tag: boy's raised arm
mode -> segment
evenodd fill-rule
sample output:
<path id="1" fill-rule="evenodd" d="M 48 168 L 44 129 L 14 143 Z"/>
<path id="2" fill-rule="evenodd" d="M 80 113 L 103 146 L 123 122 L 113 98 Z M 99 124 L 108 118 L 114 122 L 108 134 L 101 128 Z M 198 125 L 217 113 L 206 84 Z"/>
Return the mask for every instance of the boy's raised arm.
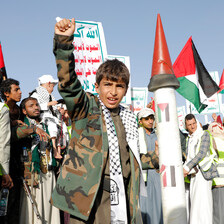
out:
<path id="1" fill-rule="evenodd" d="M 65 101 L 68 111 L 69 115 L 72 120 L 81 119 L 86 116 L 86 112 L 85 108 L 88 107 L 88 98 L 85 92 L 82 88 L 82 86 L 76 75 L 75 70 L 75 63 L 73 51 L 74 51 L 73 40 L 75 28 L 75 22 L 74 18 L 71 20 L 67 19 L 63 19 L 56 23 L 55 28 L 54 45 L 54 49 L 53 49 L 56 60 L 57 67 L 58 73 L 58 80 L 59 78 L 58 88 L 59 92 Z"/>

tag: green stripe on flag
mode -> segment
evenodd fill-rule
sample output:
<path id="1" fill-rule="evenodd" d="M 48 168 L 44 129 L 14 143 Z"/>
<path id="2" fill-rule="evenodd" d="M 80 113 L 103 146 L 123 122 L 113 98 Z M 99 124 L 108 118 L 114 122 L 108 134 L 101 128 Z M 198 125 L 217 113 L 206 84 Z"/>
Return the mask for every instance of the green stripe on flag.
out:
<path id="1" fill-rule="evenodd" d="M 195 84 L 184 77 L 182 77 L 178 78 L 178 79 L 180 83 L 180 86 L 177 90 L 178 93 L 180 94 L 194 105 L 196 109 L 199 113 L 204 110 L 207 106 L 207 105 L 201 103 L 200 101 L 200 97 L 199 90 Z"/>

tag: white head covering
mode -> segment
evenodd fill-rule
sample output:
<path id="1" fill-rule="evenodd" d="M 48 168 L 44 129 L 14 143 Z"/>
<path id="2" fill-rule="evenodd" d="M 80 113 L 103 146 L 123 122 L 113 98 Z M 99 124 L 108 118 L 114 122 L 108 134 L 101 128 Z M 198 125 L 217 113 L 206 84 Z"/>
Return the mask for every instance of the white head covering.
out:
<path id="1" fill-rule="evenodd" d="M 143 110 L 142 108 L 138 114 L 138 120 L 142 119 L 140 118 L 145 118 L 151 115 L 154 115 L 154 111 L 152 109 L 148 108 L 143 108 Z"/>
<path id="2" fill-rule="evenodd" d="M 42 76 L 38 78 L 39 85 L 50 82 L 50 83 L 54 83 L 56 85 L 58 82 L 58 80 L 53 78 L 51 75 L 45 74 L 47 75 L 42 75 Z"/>

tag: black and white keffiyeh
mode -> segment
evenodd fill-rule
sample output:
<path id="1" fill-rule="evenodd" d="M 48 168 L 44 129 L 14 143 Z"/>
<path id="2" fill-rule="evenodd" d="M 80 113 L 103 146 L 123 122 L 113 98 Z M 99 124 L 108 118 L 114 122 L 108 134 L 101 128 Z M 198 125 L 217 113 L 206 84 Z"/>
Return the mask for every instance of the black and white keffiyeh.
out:
<path id="1" fill-rule="evenodd" d="M 38 93 L 38 99 L 40 104 L 44 103 L 49 102 L 49 96 L 50 96 L 46 88 L 42 87 L 43 86 L 38 86 L 36 89 L 37 95 Z"/>
<path id="2" fill-rule="evenodd" d="M 100 101 L 106 124 L 108 139 L 109 148 L 110 170 L 110 184 L 111 206 L 111 223 L 120 223 L 127 224 L 127 215 L 126 200 L 124 184 L 121 165 L 119 145 L 115 127 L 109 111 L 98 97 L 99 101 Z M 138 140 L 138 131 L 136 118 L 134 114 L 129 110 L 119 105 L 120 109 L 120 117 L 125 129 L 126 137 L 126 141 L 129 142 L 132 140 Z"/>
<path id="3" fill-rule="evenodd" d="M 56 101 L 56 100 L 52 94 L 49 94 L 49 93 L 46 88 L 42 87 L 43 86 L 38 86 L 35 90 L 36 93 L 38 97 L 38 101 L 40 105 L 46 103 L 50 102 L 51 101 Z M 49 108 L 48 112 L 51 113 L 52 113 L 53 116 L 58 116 L 59 113 L 56 106 L 50 106 L 47 108 Z"/>

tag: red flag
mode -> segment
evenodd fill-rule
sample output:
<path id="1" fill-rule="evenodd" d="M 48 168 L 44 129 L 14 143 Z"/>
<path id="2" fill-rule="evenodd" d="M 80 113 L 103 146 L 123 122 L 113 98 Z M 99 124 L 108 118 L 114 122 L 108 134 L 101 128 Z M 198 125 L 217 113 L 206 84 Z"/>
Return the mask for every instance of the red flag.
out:
<path id="1" fill-rule="evenodd" d="M 224 94 L 224 68 L 223 71 L 220 81 L 219 86 L 220 90 L 216 93 L 219 93 Z"/>
<path id="2" fill-rule="evenodd" d="M 4 62 L 2 50 L 1 45 L 1 41 L 0 44 L 0 82 L 3 80 L 7 79 L 7 76 Z"/>
<path id="3" fill-rule="evenodd" d="M 152 103 L 152 108 L 151 108 L 155 113 L 155 103 L 154 98 L 151 97 L 152 102 L 151 100 Z"/>

